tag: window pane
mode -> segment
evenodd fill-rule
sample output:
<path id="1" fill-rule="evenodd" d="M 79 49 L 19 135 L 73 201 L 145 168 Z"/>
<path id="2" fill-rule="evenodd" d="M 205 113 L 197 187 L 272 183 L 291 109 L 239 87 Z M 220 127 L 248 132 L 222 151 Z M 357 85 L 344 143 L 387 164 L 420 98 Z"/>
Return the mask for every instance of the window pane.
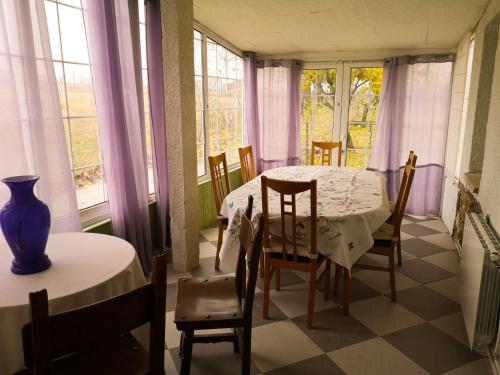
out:
<path id="1" fill-rule="evenodd" d="M 62 63 L 54 62 L 54 69 L 57 82 L 60 100 L 61 106 L 62 115 L 63 117 L 67 117 L 68 116 L 67 112 L 67 108 L 65 92 L 64 78 L 63 69 Z"/>
<path id="2" fill-rule="evenodd" d="M 145 112 L 149 112 L 150 110 L 149 97 L 148 78 L 148 71 L 145 69 L 143 69 L 142 72 L 143 93 L 144 106 L 144 110 Z"/>
<path id="3" fill-rule="evenodd" d="M 203 86 L 202 77 L 200 76 L 195 76 L 195 106 L 197 110 L 202 110 L 203 108 Z"/>
<path id="4" fill-rule="evenodd" d="M 312 141 L 333 141 L 334 118 L 335 104 L 336 78 L 336 69 L 323 69 L 319 70 L 302 70 L 302 83 L 301 87 L 302 91 L 301 126 L 301 160 L 303 164 L 308 164 L 311 156 L 310 154 Z"/>
<path id="5" fill-rule="evenodd" d="M 99 136 L 97 122 L 96 118 L 74 118 L 69 120 L 69 126 L 71 141 L 72 157 L 73 169 L 99 165 L 100 163 L 100 155 Z"/>
<path id="6" fill-rule="evenodd" d="M 52 58 L 56 60 L 61 60 L 61 47 L 59 37 L 59 28 L 57 12 L 57 5 L 52 2 L 45 1 L 45 9 L 47 20 L 49 35 L 50 42 L 51 48 Z"/>
<path id="7" fill-rule="evenodd" d="M 70 5 L 81 8 L 81 1 L 79 0 L 58 0 L 59 3 L 62 3 Z"/>
<path id="8" fill-rule="evenodd" d="M 64 64 L 66 82 L 66 86 L 68 102 L 68 108 L 69 116 L 82 116 L 95 115 L 96 112 L 94 95 L 90 67 L 85 65 L 69 64 Z"/>
<path id="9" fill-rule="evenodd" d="M 227 77 L 228 64 L 227 63 L 227 50 L 223 47 L 219 45 L 217 45 L 217 52 L 216 50 L 217 58 L 217 75 L 220 77 Z"/>
<path id="10" fill-rule="evenodd" d="M 197 141 L 197 162 L 198 176 L 202 176 L 206 173 L 205 166 L 205 140 L 203 122 L 203 110 L 196 110 L 196 119 Z"/>
<path id="11" fill-rule="evenodd" d="M 63 60 L 71 62 L 87 63 L 89 62 L 87 45 L 82 10 L 62 5 L 59 5 L 59 15 L 62 45 L 62 50 Z"/>
<path id="12" fill-rule="evenodd" d="M 83 209 L 105 202 L 107 199 L 105 192 L 105 185 L 101 166 L 96 166 L 94 167 L 75 169 L 73 172 L 77 197 L 78 209 Z"/>
<path id="13" fill-rule="evenodd" d="M 144 23 L 139 25 L 140 34 L 140 38 L 141 58 L 141 64 L 143 69 L 147 69 L 147 51 L 146 46 L 147 48 L 146 41 L 146 31 Z M 139 8 L 143 8 L 140 5 Z"/>
<path id="14" fill-rule="evenodd" d="M 201 40 L 202 38 L 202 34 L 196 30 L 193 30 L 193 35 L 194 39 L 196 39 Z"/>
<path id="15" fill-rule="evenodd" d="M 138 0 L 138 6 L 139 22 L 143 24 L 147 23 L 146 22 L 145 15 L 145 2 L 141 0 Z"/>
<path id="16" fill-rule="evenodd" d="M 349 167 L 365 169 L 367 166 L 375 136 L 377 111 L 379 106 L 379 101 L 383 72 L 383 68 L 362 68 L 352 68 L 350 74 L 350 88 L 349 117 L 347 141 L 347 146 L 348 150 L 346 164 Z"/>
<path id="17" fill-rule="evenodd" d="M 209 76 L 216 76 L 217 74 L 217 45 L 213 42 L 208 39 L 207 40 L 207 72 Z"/>
<path id="18" fill-rule="evenodd" d="M 201 75 L 203 74 L 202 69 L 202 41 L 200 40 L 195 39 L 194 42 L 194 61 L 195 75 Z"/>

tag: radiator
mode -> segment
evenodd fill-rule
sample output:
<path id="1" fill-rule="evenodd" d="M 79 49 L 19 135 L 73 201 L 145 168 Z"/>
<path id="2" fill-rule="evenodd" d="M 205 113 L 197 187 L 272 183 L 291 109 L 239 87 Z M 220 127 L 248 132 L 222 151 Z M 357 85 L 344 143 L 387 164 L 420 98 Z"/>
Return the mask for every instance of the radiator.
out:
<path id="1" fill-rule="evenodd" d="M 460 266 L 460 279 L 461 305 L 470 348 L 483 355 L 487 355 L 489 348 L 495 344 L 499 321 L 500 295 L 500 266 L 499 257 L 500 245 L 497 239 L 482 216 L 471 212 L 466 216 Z"/>

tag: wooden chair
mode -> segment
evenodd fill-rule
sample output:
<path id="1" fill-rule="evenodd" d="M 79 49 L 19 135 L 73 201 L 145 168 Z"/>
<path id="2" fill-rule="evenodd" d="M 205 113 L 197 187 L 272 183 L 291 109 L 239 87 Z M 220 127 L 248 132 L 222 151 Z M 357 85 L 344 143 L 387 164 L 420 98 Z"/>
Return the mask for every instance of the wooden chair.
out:
<path id="1" fill-rule="evenodd" d="M 215 269 L 219 270 L 220 259 L 219 255 L 222 244 L 224 230 L 226 230 L 228 226 L 228 219 L 220 216 L 221 207 L 225 197 L 231 190 L 225 153 L 222 153 L 218 155 L 208 157 L 212 186 L 214 194 L 217 218 L 219 224 L 217 246 L 215 265 Z"/>
<path id="2" fill-rule="evenodd" d="M 269 311 L 269 302 L 270 280 L 274 272 L 276 290 L 280 291 L 280 269 L 287 269 L 310 273 L 308 305 L 307 327 L 312 328 L 315 294 L 317 281 L 316 276 L 318 268 L 326 260 L 325 277 L 325 301 L 329 294 L 330 260 L 321 254 L 317 252 L 317 181 L 303 182 L 283 181 L 261 176 L 262 201 L 264 220 L 264 248 L 265 256 L 263 317 L 267 320 Z M 310 247 L 306 248 L 297 244 L 296 195 L 310 190 L 310 220 L 311 240 Z M 270 234 L 269 223 L 269 213 L 268 188 L 280 193 L 281 225 L 281 233 L 280 237 Z M 286 220 L 287 216 L 291 217 L 291 237 L 287 236 L 287 227 Z M 291 200 L 285 200 L 285 196 L 291 196 Z M 290 206 L 291 211 L 287 211 L 285 206 Z"/>
<path id="3" fill-rule="evenodd" d="M 241 171 L 243 185 L 256 177 L 255 165 L 254 160 L 252 146 L 250 145 L 245 147 L 239 148 L 239 155 Z"/>
<path id="4" fill-rule="evenodd" d="M 332 151 L 334 148 L 338 148 L 338 167 L 341 167 L 342 153 L 342 141 L 336 142 L 320 142 L 312 141 L 311 158 L 311 165 L 315 165 L 315 149 L 318 148 L 320 149 L 321 155 L 320 154 L 321 165 L 331 165 L 332 161 Z"/>
<path id="5" fill-rule="evenodd" d="M 406 164 L 404 172 L 403 182 L 398 195 L 398 199 L 392 217 L 392 224 L 385 224 L 373 234 L 375 241 L 374 246 L 367 252 L 369 253 L 388 257 L 388 267 L 361 264 L 355 263 L 353 267 L 386 272 L 389 272 L 391 289 L 391 300 L 396 303 L 395 274 L 395 265 L 394 260 L 395 250 L 399 241 L 401 223 L 405 212 L 406 206 L 414 176 L 415 168 L 410 164 Z M 348 314 L 350 299 L 350 276 L 348 271 L 344 269 L 344 304 L 343 308 L 344 314 Z M 338 288 L 339 274 L 342 267 L 336 264 L 335 277 L 335 282 L 334 293 L 338 294 Z"/>
<path id="6" fill-rule="evenodd" d="M 166 292 L 166 273 L 167 259 L 165 254 L 153 259 L 152 283 L 115 297 L 88 306 L 49 316 L 48 298 L 46 289 L 29 294 L 32 321 L 23 327 L 22 332 L 25 364 L 28 368 L 17 373 L 18 375 L 37 374 L 141 374 L 164 375 Z M 129 331 L 150 322 L 149 354 L 132 335 Z"/>
<path id="7" fill-rule="evenodd" d="M 181 364 L 181 375 L 189 375 L 193 343 L 199 343 L 232 342 L 234 353 L 242 349 L 242 374 L 246 375 L 250 374 L 252 314 L 253 305 L 263 233 L 263 218 L 260 216 L 259 227 L 251 245 L 252 229 L 250 221 L 253 199 L 250 195 L 245 217 L 243 217 L 240 232 L 240 247 L 235 276 L 202 278 L 187 278 L 179 279 L 177 293 L 177 304 L 175 314 L 175 323 L 178 330 L 182 331 L 180 348 Z M 220 329 L 233 327 L 234 333 L 194 335 L 194 330 Z M 246 266 L 248 266 L 248 278 L 245 277 Z"/>

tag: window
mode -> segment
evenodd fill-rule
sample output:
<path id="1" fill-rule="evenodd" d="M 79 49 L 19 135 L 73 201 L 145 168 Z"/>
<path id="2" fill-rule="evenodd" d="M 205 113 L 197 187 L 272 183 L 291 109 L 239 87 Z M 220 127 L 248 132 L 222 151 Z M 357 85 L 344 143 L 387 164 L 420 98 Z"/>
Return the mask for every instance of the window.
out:
<path id="1" fill-rule="evenodd" d="M 88 48 L 82 8 L 80 0 L 45 0 L 45 5 L 53 62 L 59 91 L 63 120 L 70 157 L 72 173 L 77 197 L 78 208 L 82 210 L 108 201 L 100 148 L 99 133 Z M 144 5 L 143 1 L 138 0 L 139 8 L 140 35 L 143 87 L 147 152 L 149 193 L 154 192 L 152 168 L 149 107 Z"/>
<path id="2" fill-rule="evenodd" d="M 350 69 L 349 108 L 348 112 L 347 145 L 346 166 L 349 167 L 365 169 L 368 164 L 375 136 L 377 113 L 382 83 L 383 68 L 377 67 L 356 67 Z"/>
<path id="3" fill-rule="evenodd" d="M 301 119 L 300 137 L 301 145 L 301 160 L 302 164 L 308 164 L 311 156 L 311 147 L 312 141 L 331 141 L 333 136 L 335 119 L 335 101 L 337 72 L 336 69 L 312 69 L 302 71 L 302 82 L 301 86 L 302 94 Z"/>
<path id="4" fill-rule="evenodd" d="M 196 113 L 198 154 L 198 176 L 207 175 L 206 158 L 210 155 L 226 152 L 227 161 L 229 165 L 237 163 L 239 159 L 238 154 L 238 149 L 242 144 L 243 118 L 244 105 L 243 100 L 243 58 L 218 43 L 203 33 L 194 30 L 195 79 L 196 101 Z"/>
<path id="5" fill-rule="evenodd" d="M 45 0 L 45 7 L 49 31 L 53 62 L 59 91 L 63 120 L 71 162 L 71 166 L 79 209 L 87 208 L 105 202 L 107 197 L 100 147 L 99 135 L 93 87 L 83 15 L 80 0 Z"/>

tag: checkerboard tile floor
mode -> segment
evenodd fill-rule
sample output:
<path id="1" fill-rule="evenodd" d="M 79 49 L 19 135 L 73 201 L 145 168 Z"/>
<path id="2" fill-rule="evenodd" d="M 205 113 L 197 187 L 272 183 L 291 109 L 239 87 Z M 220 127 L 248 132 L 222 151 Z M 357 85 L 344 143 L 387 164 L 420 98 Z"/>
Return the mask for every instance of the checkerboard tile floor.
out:
<path id="1" fill-rule="evenodd" d="M 262 320 L 262 280 L 258 280 L 254 306 L 252 345 L 252 374 L 316 374 L 433 374 L 466 375 L 492 374 L 488 360 L 469 350 L 458 299 L 458 272 L 459 260 L 452 241 L 440 219 L 420 220 L 407 216 L 403 221 L 402 232 L 403 265 L 397 268 L 396 278 L 398 303 L 391 303 L 389 296 L 390 292 L 387 274 L 368 270 L 353 270 L 351 316 L 343 316 L 339 305 L 343 296 L 330 296 L 329 301 L 323 301 L 323 293 L 318 289 L 316 301 L 313 329 L 306 329 L 306 304 L 307 282 L 300 273 L 282 271 L 282 291 L 271 290 L 270 320 Z M 177 374 L 180 368 L 179 347 L 180 335 L 173 322 L 176 298 L 176 280 L 181 277 L 217 275 L 214 269 L 217 227 L 200 232 L 200 266 L 190 273 L 179 273 L 169 267 L 166 324 L 166 369 L 168 374 Z M 194 345 L 191 374 L 240 374 L 240 357 L 233 353 L 231 343 L 199 344 Z M 366 261 L 376 263 L 386 260 L 373 255 L 364 255 Z"/>

